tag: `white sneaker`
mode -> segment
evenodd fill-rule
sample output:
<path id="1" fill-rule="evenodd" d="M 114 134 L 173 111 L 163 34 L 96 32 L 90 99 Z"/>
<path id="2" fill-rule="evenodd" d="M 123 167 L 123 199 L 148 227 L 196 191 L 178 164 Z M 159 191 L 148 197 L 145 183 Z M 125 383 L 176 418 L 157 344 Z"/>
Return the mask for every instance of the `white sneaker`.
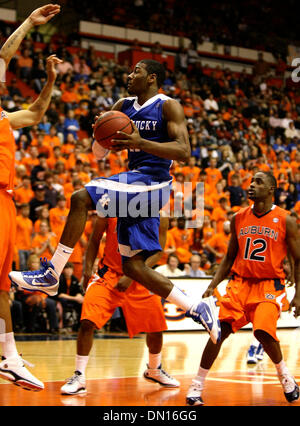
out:
<path id="1" fill-rule="evenodd" d="M 203 384 L 196 380 L 194 378 L 186 396 L 186 404 L 192 406 L 196 406 L 203 405 L 204 403 L 201 397 L 201 395 L 203 388 Z"/>
<path id="2" fill-rule="evenodd" d="M 162 369 L 161 365 L 156 369 L 150 369 L 147 364 L 147 368 L 144 373 L 144 377 L 145 379 L 153 381 L 160 384 L 161 385 L 167 387 L 178 387 L 180 386 L 180 382 L 179 382 L 174 378 L 167 373 Z"/>
<path id="3" fill-rule="evenodd" d="M 299 387 L 297 383 L 295 381 L 294 377 L 289 375 L 290 374 L 286 374 L 279 376 L 279 379 L 283 388 L 284 393 L 285 397 L 288 402 L 292 402 L 298 400 L 299 398 Z"/>
<path id="4" fill-rule="evenodd" d="M 0 378 L 11 381 L 15 385 L 19 386 L 27 390 L 40 391 L 44 389 L 44 384 L 36 378 L 26 369 L 25 364 L 32 367 L 34 365 L 24 360 L 19 356 L 16 357 L 2 358 L 0 365 Z"/>
<path id="5" fill-rule="evenodd" d="M 86 387 L 86 382 L 85 378 L 80 371 L 75 371 L 73 375 L 70 379 L 68 379 L 67 383 L 61 387 L 61 394 L 68 395 L 73 395 L 84 394 L 87 392 Z"/>

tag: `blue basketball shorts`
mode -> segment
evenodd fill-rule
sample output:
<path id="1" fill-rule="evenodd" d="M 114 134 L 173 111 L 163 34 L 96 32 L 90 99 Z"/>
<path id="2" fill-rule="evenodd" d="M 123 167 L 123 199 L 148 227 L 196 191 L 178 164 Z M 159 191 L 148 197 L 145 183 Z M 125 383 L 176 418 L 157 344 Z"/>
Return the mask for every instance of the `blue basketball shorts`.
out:
<path id="1" fill-rule="evenodd" d="M 95 206 L 98 216 L 103 217 L 118 217 L 117 231 L 119 248 L 123 261 L 137 254 L 141 254 L 145 259 L 161 249 L 159 242 L 160 209 L 169 201 L 172 180 L 161 182 L 157 181 L 157 177 L 137 171 L 129 171 L 106 178 L 97 178 L 88 183 L 85 187 L 89 194 Z"/>

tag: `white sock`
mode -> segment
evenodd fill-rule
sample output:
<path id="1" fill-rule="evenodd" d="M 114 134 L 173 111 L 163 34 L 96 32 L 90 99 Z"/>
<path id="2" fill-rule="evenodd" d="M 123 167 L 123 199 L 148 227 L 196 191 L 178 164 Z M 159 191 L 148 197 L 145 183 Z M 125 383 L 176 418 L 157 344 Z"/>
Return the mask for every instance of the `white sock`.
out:
<path id="1" fill-rule="evenodd" d="M 17 350 L 13 332 L 9 332 L 11 333 L 6 333 L 4 334 L 4 338 L 2 342 L 2 354 L 5 358 L 14 357 L 18 357 L 19 355 Z"/>
<path id="2" fill-rule="evenodd" d="M 89 355 L 85 356 L 76 355 L 76 364 L 75 370 L 81 372 L 84 377 L 85 375 L 85 371 L 88 363 L 89 357 Z"/>
<path id="3" fill-rule="evenodd" d="M 278 376 L 289 375 L 290 375 L 289 371 L 283 359 L 280 363 L 276 364 L 275 363 L 275 367 L 277 371 Z"/>
<path id="4" fill-rule="evenodd" d="M 149 352 L 149 357 L 148 368 L 151 369 L 157 369 L 161 364 L 161 352 L 157 354 L 153 354 Z"/>
<path id="5" fill-rule="evenodd" d="M 62 272 L 71 255 L 73 251 L 73 248 L 68 247 L 63 245 L 64 244 L 59 243 L 55 252 L 51 260 L 51 262 L 55 268 L 56 272 L 60 275 Z"/>
<path id="6" fill-rule="evenodd" d="M 203 387 L 204 383 L 204 382 L 209 371 L 208 369 L 205 369 L 200 366 L 197 374 L 195 378 L 195 380 L 196 380 L 202 384 Z"/>
<path id="7" fill-rule="evenodd" d="M 190 297 L 185 294 L 178 288 L 174 285 L 170 293 L 167 297 L 167 301 L 176 305 L 181 308 L 185 311 L 189 311 L 194 304 L 195 303 Z"/>

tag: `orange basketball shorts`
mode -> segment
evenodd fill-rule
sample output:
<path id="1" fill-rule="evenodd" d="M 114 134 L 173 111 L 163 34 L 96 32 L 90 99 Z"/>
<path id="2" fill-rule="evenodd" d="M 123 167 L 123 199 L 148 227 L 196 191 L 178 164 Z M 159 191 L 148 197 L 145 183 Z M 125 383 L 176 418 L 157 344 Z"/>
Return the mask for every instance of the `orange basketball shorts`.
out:
<path id="1" fill-rule="evenodd" d="M 117 307 L 121 307 L 125 318 L 129 336 L 131 337 L 142 332 L 152 333 L 166 330 L 167 326 L 160 297 L 152 294 L 145 288 L 137 282 L 133 282 L 127 290 L 123 293 L 118 291 L 114 288 L 117 284 L 121 276 L 108 268 L 102 279 L 96 273 L 90 281 L 84 299 L 81 316 L 81 320 L 88 320 L 94 323 L 98 329 L 101 329 L 111 317 Z"/>
<path id="2" fill-rule="evenodd" d="M 11 196 L 5 191 L 0 190 L 0 209 L 1 213 L 0 230 L 0 290 L 6 291 L 10 291 L 11 283 L 7 273 L 11 272 L 14 253 L 14 249 L 16 233 L 16 211 L 14 203 Z"/>
<path id="3" fill-rule="evenodd" d="M 285 283 L 283 279 L 275 279 L 261 280 L 244 278 L 235 276 L 234 278 L 229 280 L 226 288 L 226 292 L 224 296 L 219 296 L 220 311 L 219 316 L 220 321 L 227 322 L 231 324 L 233 332 L 235 332 L 250 322 L 253 324 L 253 331 L 258 330 L 262 330 L 271 335 L 274 339 L 278 341 L 276 334 L 277 322 L 286 296 L 285 287 Z"/>

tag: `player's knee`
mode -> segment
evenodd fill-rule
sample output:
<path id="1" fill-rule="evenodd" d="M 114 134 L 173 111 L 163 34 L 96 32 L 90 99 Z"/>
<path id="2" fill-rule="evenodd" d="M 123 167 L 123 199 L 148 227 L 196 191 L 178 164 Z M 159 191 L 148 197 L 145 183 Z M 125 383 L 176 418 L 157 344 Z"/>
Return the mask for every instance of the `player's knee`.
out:
<path id="1" fill-rule="evenodd" d="M 80 326 L 80 331 L 83 333 L 93 332 L 96 327 L 94 323 L 88 320 L 85 319 L 81 321 Z"/>
<path id="2" fill-rule="evenodd" d="M 226 338 L 228 338 L 231 333 L 232 335 L 232 328 L 230 324 L 226 322 L 221 322 L 221 339 L 222 343 Z"/>
<path id="3" fill-rule="evenodd" d="M 276 341 L 269 333 L 261 329 L 258 329 L 254 331 L 254 335 L 257 340 L 264 346 L 264 344 L 268 344 L 268 343 Z"/>
<path id="4" fill-rule="evenodd" d="M 71 209 L 80 209 L 84 208 L 89 209 L 91 208 L 91 199 L 89 195 L 87 189 L 83 188 L 79 190 L 74 192 L 71 197 Z"/>

